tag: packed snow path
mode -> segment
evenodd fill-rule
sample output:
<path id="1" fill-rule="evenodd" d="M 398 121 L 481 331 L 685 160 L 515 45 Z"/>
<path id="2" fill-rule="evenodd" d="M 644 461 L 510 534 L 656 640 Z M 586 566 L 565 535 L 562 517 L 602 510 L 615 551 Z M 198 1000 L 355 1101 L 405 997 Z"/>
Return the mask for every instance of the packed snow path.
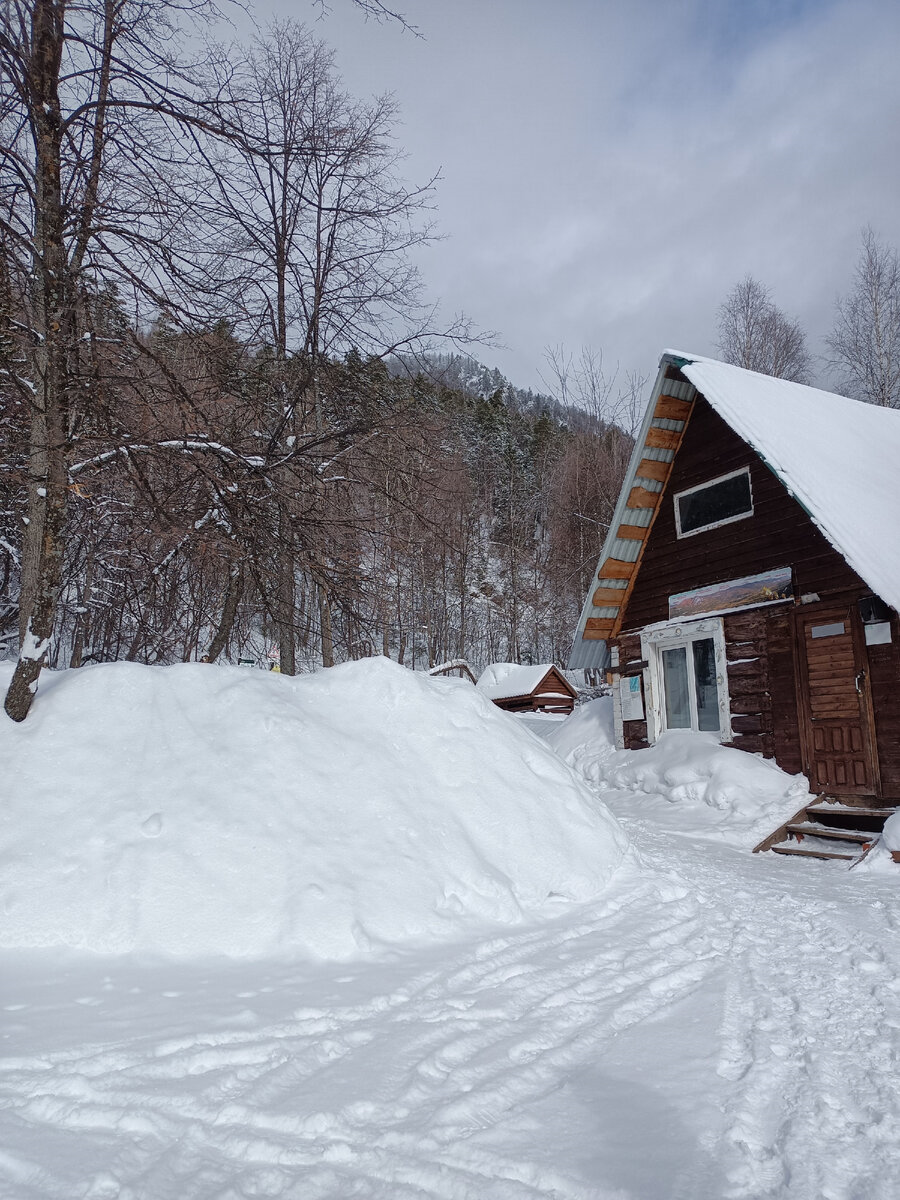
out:
<path id="1" fill-rule="evenodd" d="M 639 844 L 644 865 L 624 867 L 601 903 L 537 927 L 463 945 L 395 956 L 389 963 L 139 968 L 124 961 L 3 954 L 3 1059 L 0 1074 L 0 1195 L 5 1200 L 243 1200 L 250 1197 L 514 1200 L 549 1198 L 892 1200 L 900 1193 L 900 951 L 896 899 L 900 876 L 841 864 L 787 861 L 664 833 L 648 822 L 628 821 L 629 796 L 605 794 Z"/>

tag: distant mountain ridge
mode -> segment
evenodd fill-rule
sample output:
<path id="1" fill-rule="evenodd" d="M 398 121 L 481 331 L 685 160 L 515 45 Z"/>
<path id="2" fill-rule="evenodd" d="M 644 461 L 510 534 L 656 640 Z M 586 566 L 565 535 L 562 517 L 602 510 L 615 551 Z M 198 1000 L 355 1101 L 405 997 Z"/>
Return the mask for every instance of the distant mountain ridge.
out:
<path id="1" fill-rule="evenodd" d="M 500 393 L 505 403 L 513 410 L 527 416 L 538 417 L 544 412 L 561 425 L 583 424 L 585 415 L 582 411 L 562 404 L 551 395 L 517 387 L 495 367 L 490 367 L 469 355 L 453 353 L 429 353 L 418 356 L 395 355 L 386 361 L 388 371 L 393 376 L 422 374 L 445 387 L 482 399 Z"/>

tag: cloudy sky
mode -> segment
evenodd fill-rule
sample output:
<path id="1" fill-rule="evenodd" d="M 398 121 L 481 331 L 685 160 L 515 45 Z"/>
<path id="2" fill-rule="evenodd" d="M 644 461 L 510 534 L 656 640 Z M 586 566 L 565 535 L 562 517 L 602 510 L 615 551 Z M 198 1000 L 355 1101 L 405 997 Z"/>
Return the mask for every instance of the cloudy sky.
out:
<path id="1" fill-rule="evenodd" d="M 417 182 L 440 170 L 436 216 L 445 240 L 425 252 L 421 267 L 430 293 L 449 313 L 464 309 L 482 328 L 496 330 L 503 345 L 475 351 L 521 386 L 540 387 L 543 348 L 562 343 L 577 352 L 583 344 L 602 351 L 607 365 L 652 375 L 663 347 L 715 354 L 717 308 L 732 285 L 749 272 L 769 287 L 777 304 L 805 325 L 813 353 L 823 354 L 836 296 L 850 287 L 862 226 L 869 222 L 885 242 L 900 245 L 900 5 L 894 0 L 394 0 L 422 36 L 366 20 L 351 0 L 332 0 L 320 20 L 308 0 L 266 0 L 254 9 L 261 23 L 269 13 L 305 19 L 334 49 L 347 89 L 361 96 L 392 91 L 403 114 L 397 137 L 408 153 L 404 172 Z"/>

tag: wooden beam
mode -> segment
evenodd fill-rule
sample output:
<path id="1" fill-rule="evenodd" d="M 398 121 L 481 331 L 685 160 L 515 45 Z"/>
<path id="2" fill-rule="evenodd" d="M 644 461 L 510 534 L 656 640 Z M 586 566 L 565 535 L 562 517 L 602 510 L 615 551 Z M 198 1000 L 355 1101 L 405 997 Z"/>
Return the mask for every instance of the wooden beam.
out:
<path id="1" fill-rule="evenodd" d="M 692 407 L 692 402 L 665 395 L 661 395 L 658 400 L 653 415 L 658 418 L 686 421 Z"/>
<path id="2" fill-rule="evenodd" d="M 649 666 L 649 660 L 638 660 L 631 661 L 620 667 L 612 667 L 607 669 L 607 677 L 611 676 L 628 677 L 640 674 Z M 612 678 L 608 678 L 606 682 L 612 682 Z"/>
<path id="3" fill-rule="evenodd" d="M 631 524 L 623 524 L 618 527 L 616 535 L 619 538 L 642 541 L 646 540 L 649 533 L 649 527 L 639 526 Z"/>
<path id="4" fill-rule="evenodd" d="M 637 470 L 636 474 L 642 478 L 655 480 L 662 483 L 665 483 L 670 472 L 672 464 L 667 462 L 646 459 L 642 459 Z"/>
<path id="5" fill-rule="evenodd" d="M 661 497 L 661 493 L 654 492 L 639 486 L 634 486 L 630 491 L 627 502 L 627 507 L 632 508 L 644 508 L 655 509 Z"/>
<path id="6" fill-rule="evenodd" d="M 645 440 L 645 445 L 650 447 L 676 450 L 680 442 L 681 434 L 678 432 L 662 429 L 654 426 L 649 427 Z"/>
<path id="7" fill-rule="evenodd" d="M 607 606 L 613 606 L 618 607 L 624 599 L 626 594 L 626 588 L 609 588 L 599 587 L 594 592 L 592 598 L 592 602 L 596 607 Z"/>
<path id="8" fill-rule="evenodd" d="M 636 564 L 627 562 L 619 559 L 608 558 L 601 565 L 597 574 L 598 579 L 630 579 L 635 569 Z"/>
<path id="9" fill-rule="evenodd" d="M 616 621 L 611 618 L 587 618 L 585 625 L 585 629 L 583 635 L 583 640 L 606 640 L 611 634 Z"/>

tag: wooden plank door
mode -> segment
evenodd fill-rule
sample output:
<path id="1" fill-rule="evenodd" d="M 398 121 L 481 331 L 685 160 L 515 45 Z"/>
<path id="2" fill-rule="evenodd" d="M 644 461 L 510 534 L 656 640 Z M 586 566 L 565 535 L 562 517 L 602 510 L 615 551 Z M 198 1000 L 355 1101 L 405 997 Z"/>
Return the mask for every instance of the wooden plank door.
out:
<path id="1" fill-rule="evenodd" d="M 813 792 L 824 791 L 838 795 L 878 795 L 880 790 L 867 661 L 861 628 L 855 606 L 823 610 L 796 611 L 799 654 L 801 709 L 801 728 L 803 735 L 805 764 Z"/>

